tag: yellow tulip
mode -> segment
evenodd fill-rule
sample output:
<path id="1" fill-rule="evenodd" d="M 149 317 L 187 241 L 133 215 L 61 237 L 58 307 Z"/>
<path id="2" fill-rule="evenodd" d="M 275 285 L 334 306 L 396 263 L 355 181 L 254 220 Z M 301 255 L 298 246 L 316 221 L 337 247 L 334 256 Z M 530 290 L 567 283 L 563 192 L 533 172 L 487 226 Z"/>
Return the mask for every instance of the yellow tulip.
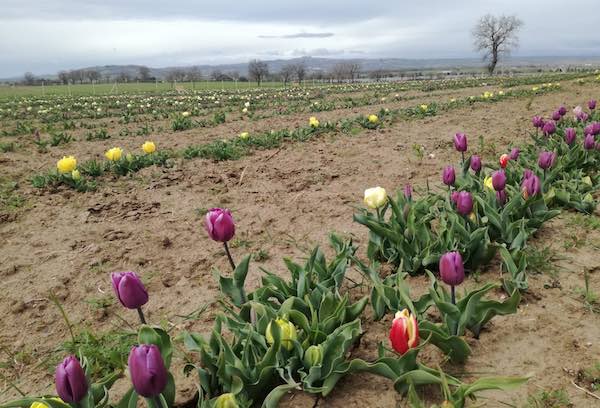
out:
<path id="1" fill-rule="evenodd" d="M 320 123 L 318 119 L 315 117 L 310 117 L 309 121 L 309 125 L 314 128 L 315 128 L 319 127 Z"/>
<path id="2" fill-rule="evenodd" d="M 118 147 L 114 147 L 105 152 L 105 156 L 108 160 L 113 161 L 117 161 L 121 159 L 123 152 L 124 151 L 120 148 Z"/>
<path id="3" fill-rule="evenodd" d="M 421 106 L 420 104 L 420 109 L 423 111 L 427 111 L 428 109 L 428 105 L 426 104 L 422 104 Z"/>
<path id="4" fill-rule="evenodd" d="M 46 408 L 50 407 L 48 405 L 41 402 L 35 402 L 30 405 L 30 408 Z M 58 398 L 59 397 L 50 398 L 50 399 L 59 402 L 63 402 L 62 399 Z"/>
<path id="5" fill-rule="evenodd" d="M 156 146 L 154 142 L 150 141 L 146 141 L 142 146 L 142 150 L 147 154 L 150 154 L 155 152 L 156 150 Z"/>
<path id="6" fill-rule="evenodd" d="M 368 116 L 368 121 L 373 124 L 378 123 L 379 119 L 377 115 L 373 114 L 372 114 Z"/>
<path id="7" fill-rule="evenodd" d="M 249 133 L 247 132 L 243 132 L 239 134 L 239 138 L 243 140 L 247 140 L 249 137 Z"/>
<path id="8" fill-rule="evenodd" d="M 216 399 L 215 404 L 215 408 L 238 408 L 239 406 L 236 399 L 235 395 L 232 393 L 226 393 L 221 395 Z"/>
<path id="9" fill-rule="evenodd" d="M 81 179 L 81 175 L 79 171 L 80 170 L 75 169 L 71 172 L 71 176 L 74 181 L 79 181 Z"/>
<path id="10" fill-rule="evenodd" d="M 494 189 L 492 179 L 493 178 L 489 176 L 484 179 L 484 184 L 485 188 L 486 188 L 493 191 Z"/>
<path id="11" fill-rule="evenodd" d="M 283 346 L 288 350 L 293 349 L 294 345 L 293 341 L 297 339 L 297 332 L 296 328 L 294 324 L 283 318 L 277 318 L 274 323 L 278 325 L 281 332 L 281 341 Z M 271 326 L 273 322 L 270 322 L 267 327 L 265 336 L 268 343 L 273 345 L 274 341 L 274 338 L 272 333 Z"/>
<path id="12" fill-rule="evenodd" d="M 59 173 L 63 174 L 72 172 L 76 167 L 77 163 L 77 161 L 74 156 L 65 156 L 57 162 L 57 168 Z"/>
<path id="13" fill-rule="evenodd" d="M 186 111 L 181 114 L 184 118 L 185 118 L 190 116 L 190 112 Z"/>
<path id="14" fill-rule="evenodd" d="M 366 189 L 364 193 L 364 202 L 369 208 L 374 209 L 381 207 L 387 203 L 387 194 L 385 189 L 378 186 L 370 189 Z"/>

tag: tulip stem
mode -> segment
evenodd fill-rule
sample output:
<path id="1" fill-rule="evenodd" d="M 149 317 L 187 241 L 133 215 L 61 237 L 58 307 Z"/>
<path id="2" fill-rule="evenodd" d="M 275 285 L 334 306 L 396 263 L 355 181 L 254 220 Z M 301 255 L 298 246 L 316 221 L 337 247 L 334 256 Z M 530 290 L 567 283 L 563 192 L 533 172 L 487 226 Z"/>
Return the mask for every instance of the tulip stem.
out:
<path id="1" fill-rule="evenodd" d="M 147 324 L 144 314 L 140 306 L 139 308 L 137 308 L 138 315 L 142 324 Z"/>
<path id="2" fill-rule="evenodd" d="M 451 300 L 453 305 L 456 305 L 455 290 L 455 286 L 451 286 Z"/>
<path id="3" fill-rule="evenodd" d="M 464 155 L 464 151 L 461 151 L 462 159 L 463 166 L 464 168 L 465 159 Z"/>
<path id="4" fill-rule="evenodd" d="M 233 259 L 229 249 L 228 244 L 227 242 L 224 242 L 224 246 L 228 259 L 233 271 L 235 271 L 236 267 L 236 266 Z"/>

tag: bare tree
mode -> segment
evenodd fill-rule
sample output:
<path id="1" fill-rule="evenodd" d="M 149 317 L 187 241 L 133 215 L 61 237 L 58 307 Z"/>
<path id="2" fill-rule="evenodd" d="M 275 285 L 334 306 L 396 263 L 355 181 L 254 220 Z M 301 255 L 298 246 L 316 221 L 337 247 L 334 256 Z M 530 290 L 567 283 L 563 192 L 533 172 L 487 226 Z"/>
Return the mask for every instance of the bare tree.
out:
<path id="1" fill-rule="evenodd" d="M 483 60 L 487 62 L 488 73 L 492 75 L 499 60 L 502 55 L 509 53 L 511 49 L 518 46 L 518 32 L 524 23 L 515 16 L 503 16 L 498 17 L 488 14 L 481 18 L 474 28 L 472 32 L 474 39 L 475 50 L 484 52 Z"/>
<path id="2" fill-rule="evenodd" d="M 120 82 L 128 82 L 132 79 L 131 78 L 128 72 L 125 71 L 121 71 L 117 76 L 117 81 Z"/>
<path id="3" fill-rule="evenodd" d="M 306 68 L 305 63 L 301 62 L 299 63 L 294 65 L 294 71 L 299 84 L 301 84 L 306 76 Z"/>
<path id="4" fill-rule="evenodd" d="M 284 86 L 287 86 L 288 82 L 291 80 L 295 70 L 295 68 L 293 64 L 287 64 L 283 66 L 282 67 L 280 73 L 279 72 L 282 81 L 284 82 Z"/>
<path id="5" fill-rule="evenodd" d="M 191 82 L 200 81 L 202 77 L 201 69 L 197 66 L 193 66 L 187 71 L 186 76 L 186 80 L 190 81 Z"/>
<path id="6" fill-rule="evenodd" d="M 347 72 L 350 80 L 353 82 L 359 77 L 361 69 L 361 65 L 357 63 L 348 63 L 347 66 Z"/>
<path id="7" fill-rule="evenodd" d="M 58 78 L 61 83 L 66 85 L 69 81 L 69 74 L 68 72 L 63 70 L 58 73 Z"/>
<path id="8" fill-rule="evenodd" d="M 97 81 L 99 80 L 101 76 L 99 72 L 96 70 L 93 69 L 85 71 L 85 75 L 91 83 L 92 82 Z"/>
<path id="9" fill-rule="evenodd" d="M 166 76 L 167 81 L 176 81 L 181 82 L 185 81 L 186 75 L 186 71 L 180 68 L 174 68 L 170 70 L 169 70 Z"/>
<path id="10" fill-rule="evenodd" d="M 258 86 L 260 86 L 261 82 L 269 75 L 268 66 L 266 62 L 255 59 L 248 63 L 248 72 L 250 79 L 256 81 Z"/>
<path id="11" fill-rule="evenodd" d="M 34 85 L 35 81 L 35 77 L 33 73 L 29 72 L 27 72 L 24 74 L 24 78 L 23 83 L 26 85 Z"/>
<path id="12" fill-rule="evenodd" d="M 138 67 L 138 75 L 140 80 L 143 81 L 149 81 L 151 78 L 150 73 L 150 69 L 146 66 L 142 66 Z"/>

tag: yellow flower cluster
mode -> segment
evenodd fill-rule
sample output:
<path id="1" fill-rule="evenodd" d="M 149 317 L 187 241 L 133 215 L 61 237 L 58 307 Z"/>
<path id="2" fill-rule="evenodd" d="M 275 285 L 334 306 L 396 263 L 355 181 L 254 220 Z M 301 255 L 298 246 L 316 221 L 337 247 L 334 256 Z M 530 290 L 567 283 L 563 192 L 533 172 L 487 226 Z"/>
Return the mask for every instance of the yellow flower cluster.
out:
<path id="1" fill-rule="evenodd" d="M 319 127 L 320 123 L 318 119 L 315 117 L 310 117 L 309 121 L 309 125 L 313 128 L 315 128 Z"/>

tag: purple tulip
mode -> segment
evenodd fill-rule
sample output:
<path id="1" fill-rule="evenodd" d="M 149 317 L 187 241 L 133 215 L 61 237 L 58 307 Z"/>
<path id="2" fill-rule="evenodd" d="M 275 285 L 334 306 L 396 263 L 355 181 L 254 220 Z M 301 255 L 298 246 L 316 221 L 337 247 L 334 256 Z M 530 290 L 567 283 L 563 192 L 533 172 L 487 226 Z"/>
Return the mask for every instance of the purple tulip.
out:
<path id="1" fill-rule="evenodd" d="M 566 128 L 565 131 L 565 142 L 569 145 L 573 144 L 576 139 L 576 130 L 573 128 Z"/>
<path id="2" fill-rule="evenodd" d="M 506 203 L 507 199 L 507 197 L 506 190 L 501 190 L 496 192 L 496 196 L 497 200 L 500 205 L 504 205 Z"/>
<path id="3" fill-rule="evenodd" d="M 595 142 L 595 139 L 593 135 L 589 134 L 585 137 L 584 142 L 584 149 L 589 150 L 595 149 L 594 148 Z"/>
<path id="4" fill-rule="evenodd" d="M 458 200 L 459 194 L 459 192 L 455 191 L 454 191 L 450 194 L 450 198 L 452 202 L 456 204 Z"/>
<path id="5" fill-rule="evenodd" d="M 213 208 L 207 212 L 205 219 L 205 228 L 211 239 L 220 242 L 227 242 L 232 239 L 235 234 L 235 224 L 229 209 Z"/>
<path id="6" fill-rule="evenodd" d="M 465 134 L 463 133 L 456 133 L 454 137 L 454 144 L 457 151 L 461 152 L 465 152 L 467 149 L 467 138 Z"/>
<path id="7" fill-rule="evenodd" d="M 549 121 L 545 123 L 542 129 L 543 133 L 547 136 L 552 134 L 556 132 L 556 125 L 554 121 Z"/>
<path id="8" fill-rule="evenodd" d="M 594 110 L 596 107 L 596 100 L 592 99 L 593 100 L 588 101 L 588 107 L 590 110 Z"/>
<path id="9" fill-rule="evenodd" d="M 456 197 L 456 202 L 457 212 L 462 215 L 465 216 L 469 215 L 472 211 L 473 207 L 473 199 L 471 193 L 464 191 L 458 193 Z"/>
<path id="10" fill-rule="evenodd" d="M 523 175 L 522 181 L 523 181 L 532 177 L 535 175 L 532 170 L 528 169 L 525 169 Z"/>
<path id="11" fill-rule="evenodd" d="M 535 115 L 537 116 L 533 116 L 532 121 L 533 126 L 538 129 L 543 127 L 544 125 L 544 121 L 542 117 Z"/>
<path id="12" fill-rule="evenodd" d="M 561 116 L 562 116 L 566 115 L 567 111 L 566 107 L 563 105 L 561 105 L 558 110 L 558 111 L 560 115 Z"/>
<path id="13" fill-rule="evenodd" d="M 521 190 L 522 188 L 523 197 L 526 199 L 541 193 L 541 184 L 539 178 L 535 175 L 532 174 L 531 176 L 526 178 L 523 180 Z"/>
<path id="14" fill-rule="evenodd" d="M 133 272 L 115 272 L 111 274 L 112 286 L 117 297 L 124 307 L 131 309 L 137 309 L 148 302 L 149 296 L 143 284 L 138 276 Z"/>
<path id="15" fill-rule="evenodd" d="M 599 134 L 600 134 L 600 122 L 594 122 L 590 127 L 590 134 L 594 135 L 595 136 Z"/>
<path id="16" fill-rule="evenodd" d="M 544 151 L 539 154 L 538 163 L 538 165 L 544 170 L 546 170 L 553 166 L 556 156 L 557 155 L 553 152 Z"/>
<path id="17" fill-rule="evenodd" d="M 479 173 L 482 167 L 482 162 L 480 157 L 476 155 L 472 155 L 470 161 L 470 166 L 472 170 L 476 173 Z"/>
<path id="18" fill-rule="evenodd" d="M 404 195 L 406 199 L 410 201 L 412 197 L 412 186 L 409 184 L 407 184 L 404 188 Z"/>
<path id="19" fill-rule="evenodd" d="M 139 346 L 134 346 L 131 350 L 128 361 L 129 370 L 132 383 L 136 392 L 144 397 L 149 398 L 155 397 L 162 393 L 166 386 L 168 377 L 168 373 L 158 347 L 153 344 L 149 345 L 143 344 Z"/>
<path id="20" fill-rule="evenodd" d="M 76 357 L 71 355 L 67 357 L 56 367 L 55 378 L 56 391 L 59 397 L 66 403 L 78 403 L 86 396 L 88 389 L 88 383 L 84 371 Z"/>
<path id="21" fill-rule="evenodd" d="M 502 170 L 497 170 L 499 171 L 495 171 L 492 175 L 492 184 L 494 188 L 494 190 L 499 191 L 504 190 L 506 183 L 506 175 L 504 171 Z"/>
<path id="22" fill-rule="evenodd" d="M 459 252 L 448 252 L 440 257 L 439 266 L 440 276 L 443 282 L 451 286 L 455 286 L 460 284 L 464 281 L 465 275 L 462 257 Z"/>
<path id="23" fill-rule="evenodd" d="M 555 121 L 559 121 L 562 117 L 562 116 L 559 111 L 554 111 L 551 116 L 551 118 Z"/>
<path id="24" fill-rule="evenodd" d="M 450 166 L 447 166 L 443 171 L 442 179 L 443 183 L 449 186 L 455 185 L 454 184 L 456 179 L 454 167 Z"/>
<path id="25" fill-rule="evenodd" d="M 509 159 L 512 160 L 518 160 L 520 153 L 520 149 L 515 147 L 516 148 L 512 148 L 510 153 L 509 155 Z"/>

